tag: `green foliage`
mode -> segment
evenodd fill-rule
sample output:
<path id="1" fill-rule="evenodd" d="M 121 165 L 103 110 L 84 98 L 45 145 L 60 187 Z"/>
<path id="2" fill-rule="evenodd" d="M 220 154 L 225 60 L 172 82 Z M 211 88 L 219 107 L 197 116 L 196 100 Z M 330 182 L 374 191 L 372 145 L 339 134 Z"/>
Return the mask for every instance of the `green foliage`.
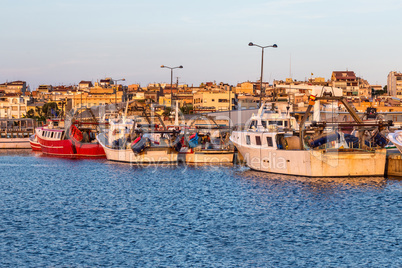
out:
<path id="1" fill-rule="evenodd" d="M 43 105 L 42 110 L 43 114 L 48 117 L 52 117 L 53 116 L 51 112 L 51 108 L 52 109 L 58 114 L 59 114 L 59 110 L 56 102 L 48 102 Z"/>
<path id="2" fill-rule="evenodd" d="M 191 113 L 193 109 L 193 105 L 189 104 L 186 105 L 180 108 L 180 111 L 184 114 L 189 114 Z"/>
<path id="3" fill-rule="evenodd" d="M 35 118 L 35 111 L 32 109 L 31 109 L 27 111 L 26 117 L 29 118 Z"/>
<path id="4" fill-rule="evenodd" d="M 39 122 L 41 121 L 44 122 L 46 121 L 46 117 L 43 114 L 42 108 L 38 106 L 34 108 L 36 109 L 35 110 L 33 109 L 28 110 L 26 116 L 26 118 L 30 118 L 34 119 Z M 39 115 L 36 115 L 37 114 Z"/>
<path id="5" fill-rule="evenodd" d="M 161 114 L 164 116 L 169 116 L 172 110 L 171 107 L 166 107 L 163 113 Z"/>

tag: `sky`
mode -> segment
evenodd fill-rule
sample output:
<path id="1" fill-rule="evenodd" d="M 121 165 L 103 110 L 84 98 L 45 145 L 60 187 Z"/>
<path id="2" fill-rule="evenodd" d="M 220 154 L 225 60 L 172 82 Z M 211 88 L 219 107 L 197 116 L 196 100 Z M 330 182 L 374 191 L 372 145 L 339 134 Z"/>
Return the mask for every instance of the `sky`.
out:
<path id="1" fill-rule="evenodd" d="M 41 84 L 62 85 L 76 85 L 82 80 L 95 82 L 106 77 L 117 79 L 125 78 L 124 85 L 138 83 L 143 87 L 150 83 L 170 83 L 170 70 L 160 68 L 161 64 L 172 67 L 183 65 L 183 69 L 174 69 L 174 82 L 178 78 L 180 84 L 198 85 L 203 82 L 224 82 L 233 85 L 246 81 L 256 81 L 260 78 L 261 66 L 261 48 L 248 46 L 249 41 L 265 47 L 276 43 L 279 48 L 266 48 L 264 52 L 264 68 L 263 81 L 283 80 L 290 77 L 296 80 L 304 80 L 312 76 L 329 79 L 333 71 L 352 71 L 372 84 L 386 85 L 387 76 L 390 71 L 402 71 L 402 39 L 400 17 L 402 10 L 402 1 L 398 0 L 266 0 L 230 1 L 128 0 L 0 0 L 0 82 L 23 80 L 34 90 Z"/>

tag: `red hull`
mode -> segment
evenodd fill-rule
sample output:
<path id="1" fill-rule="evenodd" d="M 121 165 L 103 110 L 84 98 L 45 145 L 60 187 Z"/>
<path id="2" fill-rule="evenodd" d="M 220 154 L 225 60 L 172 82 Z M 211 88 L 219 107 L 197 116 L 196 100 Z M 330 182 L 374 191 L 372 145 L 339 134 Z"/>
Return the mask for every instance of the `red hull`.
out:
<path id="1" fill-rule="evenodd" d="M 82 143 L 70 138 L 70 139 L 59 140 L 55 139 L 44 139 L 38 135 L 37 138 L 39 143 L 41 147 L 41 151 L 45 154 L 57 156 L 67 157 L 74 158 L 105 158 L 106 156 L 103 148 L 98 142 L 90 143 Z"/>
<path id="2" fill-rule="evenodd" d="M 37 143 L 30 141 L 30 145 L 32 150 L 35 151 L 41 151 L 41 147 L 39 143 Z"/>
<path id="3" fill-rule="evenodd" d="M 31 148 L 34 151 L 41 151 L 41 147 L 40 144 L 37 139 L 36 135 L 34 134 L 35 135 L 31 135 L 29 139 Z"/>

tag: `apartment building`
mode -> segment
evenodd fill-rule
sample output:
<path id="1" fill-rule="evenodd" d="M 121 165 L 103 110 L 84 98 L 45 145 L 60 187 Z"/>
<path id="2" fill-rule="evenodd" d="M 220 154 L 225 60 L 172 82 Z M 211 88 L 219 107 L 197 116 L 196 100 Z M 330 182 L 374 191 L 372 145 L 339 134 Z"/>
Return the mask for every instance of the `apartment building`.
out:
<path id="1" fill-rule="evenodd" d="M 78 89 L 80 89 L 80 90 L 93 87 L 93 85 L 91 81 L 80 81 L 79 86 L 78 84 Z"/>
<path id="2" fill-rule="evenodd" d="M 30 97 L 20 96 L 19 96 L 15 94 L 12 96 L 1 96 L 0 99 L 0 118 L 21 118 L 26 115 L 27 111 L 27 103 Z"/>
<path id="3" fill-rule="evenodd" d="M 200 113 L 210 111 L 226 111 L 234 108 L 233 105 L 235 97 L 235 94 L 229 90 L 228 91 L 218 90 L 204 90 L 196 92 L 193 96 L 193 108 L 195 113 Z"/>
<path id="4" fill-rule="evenodd" d="M 354 72 L 352 71 L 333 71 L 332 74 L 331 78 L 332 86 L 335 87 L 341 88 L 344 96 L 358 96 L 359 94 L 359 82 Z"/>
<path id="5" fill-rule="evenodd" d="M 387 89 L 389 95 L 390 93 L 390 96 L 401 98 L 402 98 L 402 73 L 394 71 L 392 71 L 388 74 L 387 81 Z"/>
<path id="6" fill-rule="evenodd" d="M 238 85 L 234 88 L 234 93 L 239 94 L 246 94 L 253 95 L 254 93 L 254 83 L 250 82 L 243 82 L 243 83 L 236 84 Z"/>
<path id="7" fill-rule="evenodd" d="M 27 88 L 26 86 L 26 82 L 24 81 L 15 81 L 11 82 L 7 82 L 2 84 L 0 84 L 0 90 L 7 94 L 17 94 L 22 95 L 20 94 L 25 94 Z"/>

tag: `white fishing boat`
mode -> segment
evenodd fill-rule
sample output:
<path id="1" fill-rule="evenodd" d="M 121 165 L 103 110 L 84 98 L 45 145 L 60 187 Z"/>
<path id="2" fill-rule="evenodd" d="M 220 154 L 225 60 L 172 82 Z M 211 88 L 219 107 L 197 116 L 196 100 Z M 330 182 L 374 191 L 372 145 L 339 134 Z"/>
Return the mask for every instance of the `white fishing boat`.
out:
<path id="1" fill-rule="evenodd" d="M 353 144 L 344 140 L 345 135 L 336 131 L 338 125 L 327 123 L 316 123 L 305 130 L 304 125 L 315 102 L 313 96 L 298 130 L 294 118 L 285 113 L 272 110 L 266 105 L 262 105 L 257 114 L 253 116 L 245 130 L 233 132 L 230 139 L 244 158 L 247 165 L 252 169 L 260 171 L 293 175 L 300 176 L 321 177 L 368 176 L 384 176 L 386 153 L 378 144 L 387 145 L 378 131 L 375 137 L 368 141 L 363 135 L 359 133 L 360 141 L 353 140 Z M 353 110 L 342 97 L 328 97 L 324 95 L 316 99 L 329 99 L 341 101 L 357 121 L 351 125 L 362 132 L 376 128 L 375 123 L 368 127 L 357 117 Z M 274 117 L 279 119 L 280 123 L 275 123 Z M 329 127 L 333 127 L 333 131 L 328 131 Z"/>
<path id="2" fill-rule="evenodd" d="M 0 119 L 0 149 L 31 149 L 30 140 L 30 136 L 34 134 L 35 124 L 35 120 L 27 118 L 22 118 L 18 119 Z"/>
<path id="3" fill-rule="evenodd" d="M 216 165 L 233 163 L 234 153 L 234 145 L 229 141 L 230 131 L 229 127 L 218 125 L 213 118 L 201 115 L 201 116 L 196 117 L 189 121 L 189 127 L 184 128 L 181 134 L 184 138 L 182 142 L 183 145 L 179 153 L 179 161 L 183 163 L 194 164 L 201 164 Z"/>
<path id="4" fill-rule="evenodd" d="M 97 135 L 97 139 L 103 148 L 108 160 L 113 161 L 124 162 L 138 165 L 147 164 L 176 164 L 179 148 L 175 148 L 175 144 L 179 143 L 177 139 L 179 132 L 175 130 L 167 130 L 159 116 L 155 114 L 152 115 L 144 112 L 142 116 L 130 118 L 126 116 L 114 119 L 109 122 L 109 129 Z"/>
<path id="5" fill-rule="evenodd" d="M 396 130 L 395 132 L 391 133 L 388 134 L 388 138 L 393 145 L 402 153 L 402 130 Z"/>

